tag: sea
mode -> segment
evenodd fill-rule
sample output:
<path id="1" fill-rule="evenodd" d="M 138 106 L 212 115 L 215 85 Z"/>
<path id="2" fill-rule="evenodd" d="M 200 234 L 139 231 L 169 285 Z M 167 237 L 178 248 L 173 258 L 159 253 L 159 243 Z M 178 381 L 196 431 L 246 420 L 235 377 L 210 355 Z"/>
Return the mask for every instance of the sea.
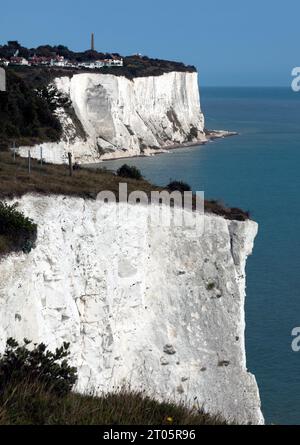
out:
<path id="1" fill-rule="evenodd" d="M 182 180 L 190 184 L 194 191 L 204 191 L 206 198 L 217 199 L 231 206 L 237 206 L 250 211 L 252 219 L 259 223 L 259 231 L 252 254 L 247 263 L 246 332 L 246 349 L 248 369 L 255 374 L 260 392 L 263 412 L 267 424 L 300 424 L 300 353 L 292 350 L 292 330 L 300 325 L 300 109 L 300 95 L 287 88 L 211 88 L 201 88 L 201 101 L 207 128 L 237 131 L 240 135 L 211 142 L 205 145 L 179 149 L 155 156 L 105 162 L 106 168 L 115 169 L 125 163 L 138 167 L 146 178 L 159 185 L 166 185 L 171 180 Z"/>

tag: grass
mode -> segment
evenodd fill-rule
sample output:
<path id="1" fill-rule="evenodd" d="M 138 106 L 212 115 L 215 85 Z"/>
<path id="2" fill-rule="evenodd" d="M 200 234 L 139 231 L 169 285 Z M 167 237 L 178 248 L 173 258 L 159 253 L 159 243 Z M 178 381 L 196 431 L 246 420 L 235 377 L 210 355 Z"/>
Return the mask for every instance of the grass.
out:
<path id="1" fill-rule="evenodd" d="M 37 344 L 25 339 L 21 344 L 13 338 L 8 338 L 4 353 L 0 355 L 0 425 L 22 425 L 26 424 L 45 425 L 164 425 L 200 425 L 225 424 L 219 416 L 211 416 L 205 413 L 199 406 L 195 398 L 193 408 L 172 402 L 159 402 L 147 396 L 145 392 L 132 390 L 124 385 L 113 388 L 113 392 L 96 396 L 95 391 L 84 395 L 72 391 L 77 380 L 77 369 L 69 364 L 70 350 L 70 343 L 65 343 L 54 351 L 50 351 L 44 343 Z"/>
<path id="2" fill-rule="evenodd" d="M 48 164 L 41 166 L 38 161 L 32 159 L 31 166 L 31 175 L 28 174 L 27 159 L 17 157 L 15 163 L 11 154 L 7 152 L 0 152 L 0 199 L 4 199 L 8 197 L 19 197 L 27 193 L 33 192 L 43 194 L 60 194 L 72 196 L 78 196 L 86 198 L 95 198 L 100 191 L 105 190 L 112 190 L 118 197 L 119 183 L 128 183 L 128 193 L 138 189 L 143 190 L 150 193 L 151 190 L 160 190 L 160 187 L 155 187 L 148 182 L 143 180 L 139 181 L 127 178 L 125 179 L 117 176 L 113 173 L 105 170 L 90 170 L 82 168 L 74 171 L 72 177 L 69 176 L 69 170 L 67 166 L 61 165 Z"/>
<path id="3" fill-rule="evenodd" d="M 17 385 L 8 385 L 3 394 L 0 394 L 0 425 L 27 425 L 31 424 L 38 425 L 226 425 L 225 421 L 218 416 L 210 416 L 201 409 L 196 408 L 190 409 L 183 405 L 177 405 L 173 403 L 160 403 L 148 397 L 143 393 L 121 389 L 115 393 L 111 393 L 98 397 L 87 395 L 81 395 L 73 392 L 63 397 L 58 397 L 40 385 L 24 383 Z"/>
<path id="4" fill-rule="evenodd" d="M 73 172 L 73 176 L 69 177 L 69 171 L 67 165 L 60 165 L 48 164 L 41 166 L 38 161 L 32 159 L 31 172 L 29 176 L 27 165 L 27 159 L 17 157 L 15 163 L 11 153 L 6 151 L 0 151 L 0 199 L 4 200 L 7 198 L 19 197 L 27 193 L 52 194 L 60 194 L 95 199 L 97 195 L 100 191 L 107 190 L 114 192 L 118 200 L 119 184 L 126 182 L 128 187 L 128 193 L 138 190 L 144 191 L 149 197 L 151 191 L 159 191 L 164 190 L 164 188 L 156 186 L 143 179 L 139 180 L 128 178 L 123 178 L 118 176 L 112 172 L 101 169 L 97 170 L 91 169 L 81 168 Z M 205 211 L 214 213 L 229 219 L 241 220 L 242 221 L 249 219 L 249 213 L 239 209 L 227 207 L 217 201 L 205 201 Z"/>

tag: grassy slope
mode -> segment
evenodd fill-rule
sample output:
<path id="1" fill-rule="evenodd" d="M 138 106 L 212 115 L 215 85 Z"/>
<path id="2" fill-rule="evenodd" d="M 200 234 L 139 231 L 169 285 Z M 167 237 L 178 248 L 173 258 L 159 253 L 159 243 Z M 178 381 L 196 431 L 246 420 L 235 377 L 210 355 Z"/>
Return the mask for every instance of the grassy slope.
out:
<path id="1" fill-rule="evenodd" d="M 143 394 L 132 391 L 121 390 L 114 394 L 107 394 L 100 397 L 89 396 L 71 393 L 64 397 L 60 398 L 47 391 L 42 387 L 37 385 L 22 384 L 18 386 L 8 386 L 4 394 L 0 395 L 0 425 L 18 425 L 22 424 L 49 425 L 154 425 L 214 425 L 227 424 L 220 417 L 207 415 L 200 409 L 196 407 L 190 409 L 182 405 L 177 405 L 173 403 L 159 403 Z"/>
<path id="2" fill-rule="evenodd" d="M 10 152 L 0 152 L 0 199 L 4 199 L 8 197 L 20 196 L 31 192 L 45 194 L 60 194 L 72 196 L 77 196 L 94 199 L 100 191 L 105 190 L 113 191 L 118 198 L 119 183 L 127 182 L 128 188 L 128 193 L 137 190 L 145 191 L 150 196 L 150 191 L 163 190 L 163 187 L 158 187 L 144 180 L 137 180 L 119 177 L 110 171 L 81 169 L 74 171 L 73 177 L 70 177 L 68 167 L 64 165 L 56 165 L 48 164 L 41 167 L 37 161 L 32 160 L 32 164 L 31 175 L 28 174 L 27 163 L 27 159 L 17 158 L 15 163 Z M 226 207 L 217 201 L 205 201 L 205 210 L 223 216 L 228 219 L 243 220 L 247 220 L 249 217 L 248 213 L 240 209 L 230 208 Z"/>

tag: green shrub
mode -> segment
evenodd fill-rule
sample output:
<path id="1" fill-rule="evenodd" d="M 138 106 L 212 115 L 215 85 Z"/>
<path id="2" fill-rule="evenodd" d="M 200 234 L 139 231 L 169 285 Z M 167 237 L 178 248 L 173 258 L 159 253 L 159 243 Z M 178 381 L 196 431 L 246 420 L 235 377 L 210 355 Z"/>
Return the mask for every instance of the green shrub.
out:
<path id="1" fill-rule="evenodd" d="M 143 177 L 139 169 L 138 169 L 134 166 L 130 166 L 126 164 L 122 165 L 117 171 L 117 175 L 121 177 L 124 177 L 139 180 L 143 179 Z"/>
<path id="2" fill-rule="evenodd" d="M 6 253 L 11 250 L 16 251 L 22 250 L 23 252 L 28 253 L 34 246 L 37 235 L 37 225 L 30 219 L 25 216 L 16 209 L 16 204 L 11 205 L 0 201 L 0 236 L 2 241 L 0 244 L 0 253 Z"/>
<path id="3" fill-rule="evenodd" d="M 13 140 L 17 140 L 18 145 L 20 143 L 19 139 L 25 137 L 33 140 L 37 139 L 41 142 L 46 141 L 58 141 L 62 134 L 62 128 L 58 118 L 53 112 L 53 102 L 51 94 L 46 95 L 41 93 L 41 91 L 31 85 L 30 81 L 22 78 L 20 74 L 11 69 L 6 69 L 7 81 L 7 91 L 0 95 L 0 139 L 10 145 Z M 59 103 L 61 103 L 61 98 L 59 98 Z"/>
<path id="4" fill-rule="evenodd" d="M 63 396 L 70 392 L 77 379 L 76 368 L 70 366 L 66 358 L 70 356 L 69 348 L 69 344 L 65 343 L 53 353 L 47 349 L 45 344 L 34 344 L 33 348 L 29 350 L 30 341 L 24 339 L 24 345 L 20 345 L 14 339 L 10 338 L 7 341 L 5 352 L 0 358 L 0 393 L 3 393 L 8 385 L 17 385 L 21 383 L 32 384 L 40 384 L 48 391 L 54 393 L 58 396 Z"/>
<path id="5" fill-rule="evenodd" d="M 167 189 L 171 192 L 176 191 L 178 191 L 182 193 L 186 191 L 191 191 L 191 189 L 190 185 L 182 181 L 172 181 L 167 185 Z"/>

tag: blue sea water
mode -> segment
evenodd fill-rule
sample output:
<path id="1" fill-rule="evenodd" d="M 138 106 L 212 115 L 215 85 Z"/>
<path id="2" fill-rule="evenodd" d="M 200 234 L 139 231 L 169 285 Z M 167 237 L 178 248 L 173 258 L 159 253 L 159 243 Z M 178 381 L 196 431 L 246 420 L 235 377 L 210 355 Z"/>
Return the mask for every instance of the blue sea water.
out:
<path id="1" fill-rule="evenodd" d="M 300 354 L 291 350 L 291 330 L 300 324 L 300 174 L 300 95 L 286 88 L 206 88 L 201 91 L 202 105 L 206 118 L 206 128 L 234 130 L 239 132 L 239 136 L 228 138 L 210 143 L 204 146 L 174 150 L 170 153 L 147 158 L 133 158 L 125 162 L 141 169 L 145 177 L 158 184 L 165 185 L 172 179 L 181 179 L 188 182 L 194 190 L 204 190 L 207 198 L 215 198 L 233 206 L 238 206 L 251 211 L 252 218 L 259 222 L 259 234 L 256 240 L 254 251 L 247 264 L 246 334 L 247 367 L 256 375 L 262 400 L 262 407 L 267 423 L 282 424 L 300 424 Z M 123 160 L 105 163 L 108 168 L 116 168 L 123 164 Z"/>

